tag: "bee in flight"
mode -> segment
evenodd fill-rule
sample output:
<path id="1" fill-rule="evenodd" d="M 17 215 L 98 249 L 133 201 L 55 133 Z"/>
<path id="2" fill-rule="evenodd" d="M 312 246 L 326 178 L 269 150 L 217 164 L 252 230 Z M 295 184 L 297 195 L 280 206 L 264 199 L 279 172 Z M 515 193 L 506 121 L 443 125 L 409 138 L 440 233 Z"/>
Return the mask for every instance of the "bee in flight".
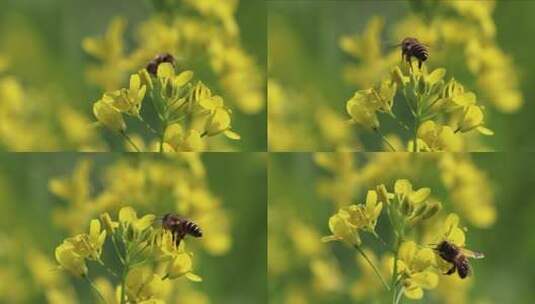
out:
<path id="1" fill-rule="evenodd" d="M 412 37 L 405 37 L 399 45 L 401 48 L 401 52 L 402 60 L 405 59 L 411 67 L 411 58 L 414 57 L 418 60 L 418 66 L 420 70 L 422 65 L 429 57 L 429 52 L 427 46 L 422 43 L 417 39 Z"/>
<path id="2" fill-rule="evenodd" d="M 460 278 L 463 279 L 467 277 L 471 272 L 470 264 L 469 263 L 468 258 L 480 259 L 485 256 L 481 253 L 472 251 L 458 246 L 445 240 L 444 240 L 435 247 L 434 249 L 442 259 L 452 264 L 452 268 L 448 270 L 445 274 L 450 275 L 457 271 Z"/>
<path id="3" fill-rule="evenodd" d="M 175 244 L 177 247 L 187 234 L 188 235 L 198 238 L 202 237 L 203 234 L 201 228 L 197 224 L 193 222 L 188 219 L 183 218 L 175 214 L 168 213 L 163 216 L 162 221 L 162 228 L 171 231 Z"/>
<path id="4" fill-rule="evenodd" d="M 160 64 L 165 62 L 170 63 L 174 66 L 175 64 L 175 59 L 171 54 L 167 53 L 162 53 L 157 55 L 147 64 L 146 68 L 149 73 L 153 75 L 157 74 L 158 67 Z"/>

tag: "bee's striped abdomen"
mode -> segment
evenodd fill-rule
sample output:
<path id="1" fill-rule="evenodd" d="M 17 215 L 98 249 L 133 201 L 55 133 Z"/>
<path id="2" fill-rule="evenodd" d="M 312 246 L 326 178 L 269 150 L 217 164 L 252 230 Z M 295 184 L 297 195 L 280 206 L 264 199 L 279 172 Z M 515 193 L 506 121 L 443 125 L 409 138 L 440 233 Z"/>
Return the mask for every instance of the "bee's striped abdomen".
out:
<path id="1" fill-rule="evenodd" d="M 198 225 L 191 221 L 187 220 L 185 220 L 182 224 L 184 229 L 182 230 L 188 234 L 194 237 L 202 237 L 202 231 Z"/>

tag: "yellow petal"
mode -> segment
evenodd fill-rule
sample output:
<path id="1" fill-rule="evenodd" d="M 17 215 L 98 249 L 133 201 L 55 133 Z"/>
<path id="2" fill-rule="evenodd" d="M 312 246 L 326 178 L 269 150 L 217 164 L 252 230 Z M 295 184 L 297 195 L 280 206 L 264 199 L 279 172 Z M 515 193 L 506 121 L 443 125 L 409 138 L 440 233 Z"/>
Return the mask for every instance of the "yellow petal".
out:
<path id="1" fill-rule="evenodd" d="M 146 229 L 152 225 L 156 217 L 154 216 L 156 215 L 149 214 L 142 217 L 142 218 L 136 221 L 134 225 L 134 229 L 138 231 L 142 231 Z"/>
<path id="2" fill-rule="evenodd" d="M 193 77 L 193 72 L 191 71 L 185 71 L 176 76 L 176 77 L 174 81 L 174 85 L 178 87 L 180 87 L 188 83 Z"/>
<path id="3" fill-rule="evenodd" d="M 241 138 L 241 136 L 237 133 L 231 130 L 226 130 L 225 132 L 224 130 L 224 135 L 228 138 L 234 140 L 240 140 Z"/>
<path id="4" fill-rule="evenodd" d="M 199 276 L 190 272 L 188 273 L 186 273 L 185 276 L 187 279 L 193 282 L 202 282 L 202 278 Z"/>
<path id="5" fill-rule="evenodd" d="M 92 219 L 90 223 L 90 228 L 89 233 L 90 237 L 94 239 L 98 239 L 100 233 L 101 227 L 100 221 L 96 219 Z"/>
<path id="6" fill-rule="evenodd" d="M 366 206 L 371 209 L 375 208 L 375 207 L 377 203 L 377 192 L 373 190 L 369 190 L 367 193 L 366 202 Z"/>
<path id="7" fill-rule="evenodd" d="M 417 204 L 421 203 L 426 200 L 429 196 L 431 192 L 431 189 L 429 188 L 422 188 L 418 190 L 413 192 L 409 195 L 409 200 L 414 203 Z"/>
<path id="8" fill-rule="evenodd" d="M 141 80 L 138 74 L 132 74 L 130 78 L 130 90 L 136 91 L 139 90 L 139 89 L 141 85 Z"/>
<path id="9" fill-rule="evenodd" d="M 483 112 L 479 106 L 471 105 L 465 110 L 464 115 L 461 120 L 458 126 L 458 130 L 462 132 L 467 132 L 473 129 L 482 125 L 483 123 L 484 116 Z"/>
<path id="10" fill-rule="evenodd" d="M 174 77 L 175 75 L 175 73 L 174 68 L 172 64 L 167 62 L 164 62 L 160 64 L 159 63 L 157 73 L 157 77 L 161 79 L 170 79 Z"/>
<path id="11" fill-rule="evenodd" d="M 408 264 L 411 264 L 412 259 L 415 257 L 417 250 L 417 246 L 415 242 L 411 241 L 407 241 L 402 243 L 399 250 L 399 257 L 403 260 Z"/>
<path id="12" fill-rule="evenodd" d="M 418 287 L 419 286 L 414 285 L 404 290 L 404 294 L 407 298 L 417 300 L 417 299 L 421 299 L 423 296 L 423 292 L 422 288 Z"/>
<path id="13" fill-rule="evenodd" d="M 444 76 L 446 72 L 447 71 L 443 68 L 440 68 L 436 69 L 425 78 L 426 82 L 431 86 L 440 81 Z"/>
<path id="14" fill-rule="evenodd" d="M 404 194 L 406 195 L 412 192 L 412 184 L 406 179 L 400 179 L 395 182 L 394 190 L 395 189 L 395 194 Z"/>
<path id="15" fill-rule="evenodd" d="M 208 119 L 206 126 L 206 132 L 208 136 L 216 135 L 230 128 L 231 119 L 230 114 L 224 109 L 220 108 L 215 110 L 214 114 Z"/>
<path id="16" fill-rule="evenodd" d="M 74 251 L 74 248 L 71 244 L 63 243 L 55 249 L 55 256 L 58 263 L 66 270 L 77 276 L 83 276 L 87 274 L 88 269 L 83 258 Z"/>
<path id="17" fill-rule="evenodd" d="M 114 131 L 120 132 L 124 132 L 126 129 L 126 125 L 121 114 L 118 110 L 108 103 L 101 100 L 94 103 L 93 108 L 93 112 L 98 121 L 108 128 Z"/>
<path id="18" fill-rule="evenodd" d="M 477 127 L 477 131 L 481 134 L 483 135 L 490 136 L 494 135 L 494 131 L 491 130 L 482 126 L 478 126 L 480 127 Z"/>
<path id="19" fill-rule="evenodd" d="M 120 209 L 119 214 L 119 220 L 121 223 L 122 224 L 129 224 L 135 222 L 137 219 L 137 215 L 135 210 L 131 207 L 124 207 Z"/>
<path id="20" fill-rule="evenodd" d="M 180 124 L 176 123 L 172 124 L 167 127 L 164 133 L 164 142 L 169 144 L 172 147 L 176 147 L 182 142 L 184 134 L 183 128 Z"/>
<path id="21" fill-rule="evenodd" d="M 204 150 L 203 149 L 203 141 L 201 137 L 201 135 L 197 130 L 193 129 L 187 132 L 181 145 L 180 148 L 181 151 L 194 151 L 192 152 Z"/>
<path id="22" fill-rule="evenodd" d="M 430 271 L 426 271 L 417 273 L 411 275 L 410 279 L 417 285 L 422 288 L 427 289 L 431 289 L 435 288 L 438 284 L 439 279 L 437 274 Z"/>

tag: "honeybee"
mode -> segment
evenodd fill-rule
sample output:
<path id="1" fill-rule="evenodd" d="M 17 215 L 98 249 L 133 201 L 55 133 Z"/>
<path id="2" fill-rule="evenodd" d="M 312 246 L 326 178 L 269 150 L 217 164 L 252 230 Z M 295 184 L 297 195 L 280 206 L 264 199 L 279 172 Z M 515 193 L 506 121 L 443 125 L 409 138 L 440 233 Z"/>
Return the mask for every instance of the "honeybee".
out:
<path id="1" fill-rule="evenodd" d="M 195 223 L 187 219 L 181 217 L 172 213 L 168 213 L 163 216 L 162 221 L 162 228 L 171 231 L 173 236 L 173 240 L 178 248 L 180 243 L 185 236 L 188 235 L 198 238 L 202 237 L 203 233 L 200 227 Z"/>
<path id="2" fill-rule="evenodd" d="M 160 64 L 165 62 L 170 63 L 174 66 L 176 61 L 175 60 L 175 59 L 171 54 L 167 53 L 163 53 L 159 54 L 155 57 L 147 64 L 146 68 L 149 73 L 153 75 L 157 74 L 158 67 Z"/>
<path id="3" fill-rule="evenodd" d="M 450 275 L 457 271 L 458 275 L 462 279 L 466 278 L 471 272 L 471 268 L 468 259 L 469 258 L 479 259 L 484 258 L 484 254 L 476 252 L 463 248 L 444 240 L 433 249 L 438 252 L 439 256 L 444 260 L 452 264 L 452 268 L 448 270 L 445 274 Z"/>
<path id="4" fill-rule="evenodd" d="M 429 52 L 427 46 L 421 43 L 418 39 L 412 37 L 408 37 L 403 39 L 400 45 L 401 47 L 401 52 L 402 60 L 405 59 L 411 67 L 411 58 L 414 57 L 418 59 L 418 66 L 420 70 L 422 65 L 429 57 Z"/>

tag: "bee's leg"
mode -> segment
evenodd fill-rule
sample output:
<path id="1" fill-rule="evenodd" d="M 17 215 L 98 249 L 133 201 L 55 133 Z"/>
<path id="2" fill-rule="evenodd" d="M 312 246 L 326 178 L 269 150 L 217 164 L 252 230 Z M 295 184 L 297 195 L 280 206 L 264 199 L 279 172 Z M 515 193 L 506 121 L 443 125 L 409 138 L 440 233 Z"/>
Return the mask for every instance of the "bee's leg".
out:
<path id="1" fill-rule="evenodd" d="M 418 65 L 420 71 L 422 66 L 423 61 L 419 60 L 418 61 Z"/>
<path id="2" fill-rule="evenodd" d="M 413 66 L 412 68 L 411 56 L 407 54 L 406 55 L 406 60 L 409 66 L 409 68 L 412 72 Z"/>
<path id="3" fill-rule="evenodd" d="M 443 274 L 448 275 L 449 275 L 453 274 L 456 270 L 456 266 L 454 264 L 453 267 L 450 269 L 445 273 Z"/>
<path id="4" fill-rule="evenodd" d="M 180 243 L 185 236 L 185 234 L 181 233 L 177 233 L 175 241 L 175 245 L 177 248 L 180 244 Z"/>

